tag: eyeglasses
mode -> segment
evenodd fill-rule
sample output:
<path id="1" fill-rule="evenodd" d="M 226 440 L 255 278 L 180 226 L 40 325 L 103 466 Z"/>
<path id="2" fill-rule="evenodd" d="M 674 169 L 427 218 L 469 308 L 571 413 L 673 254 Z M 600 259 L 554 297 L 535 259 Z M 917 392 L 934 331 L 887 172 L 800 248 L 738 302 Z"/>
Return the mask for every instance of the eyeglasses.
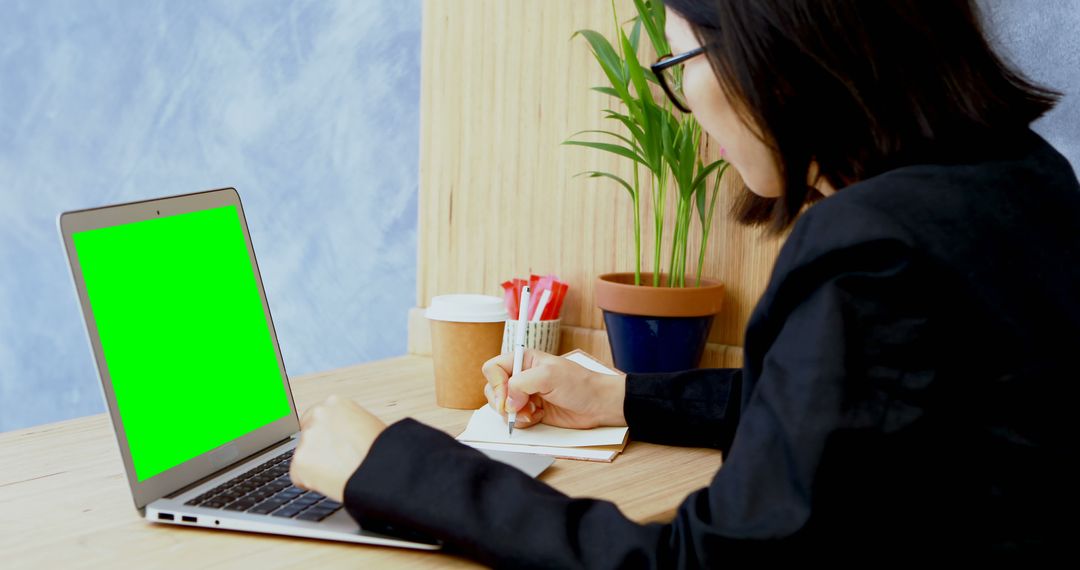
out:
<path id="1" fill-rule="evenodd" d="M 669 54 L 662 56 L 650 68 L 664 91 L 676 108 L 685 113 L 691 113 L 682 92 L 683 64 L 688 60 L 705 52 L 705 47 L 698 48 L 676 55 Z"/>

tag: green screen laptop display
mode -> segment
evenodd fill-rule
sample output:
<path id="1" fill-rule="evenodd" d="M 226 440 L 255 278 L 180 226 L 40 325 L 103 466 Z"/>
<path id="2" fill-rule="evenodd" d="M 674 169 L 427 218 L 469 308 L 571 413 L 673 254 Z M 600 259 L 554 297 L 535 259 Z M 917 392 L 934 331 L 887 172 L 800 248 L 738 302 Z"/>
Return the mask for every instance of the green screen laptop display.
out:
<path id="1" fill-rule="evenodd" d="M 291 411 L 236 205 L 205 210 L 72 234 L 74 243 L 137 478 L 140 482 L 288 415 Z"/>

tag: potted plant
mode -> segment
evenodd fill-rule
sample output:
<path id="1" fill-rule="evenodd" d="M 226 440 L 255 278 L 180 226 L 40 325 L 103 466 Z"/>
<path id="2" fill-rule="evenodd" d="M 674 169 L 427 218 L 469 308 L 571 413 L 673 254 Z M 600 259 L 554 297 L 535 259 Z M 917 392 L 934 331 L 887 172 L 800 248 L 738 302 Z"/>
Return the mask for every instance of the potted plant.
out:
<path id="1" fill-rule="evenodd" d="M 722 159 L 705 165 L 700 156 L 704 133 L 693 115 L 680 113 L 662 93 L 654 95 L 652 85 L 660 85 L 650 68 L 641 64 L 638 55 L 642 28 L 657 54 L 671 53 L 664 32 L 665 10 L 660 0 L 634 0 L 637 15 L 628 34 L 615 15 L 616 47 L 601 34 L 591 29 L 574 33 L 585 38 L 610 84 L 592 89 L 618 98 L 622 110 L 605 109 L 605 117 L 624 126 L 626 135 L 608 130 L 585 130 L 573 135 L 592 133 L 610 137 L 611 141 L 567 140 L 564 144 L 582 146 L 616 154 L 630 160 L 634 171 L 631 180 L 610 172 L 588 171 L 581 174 L 610 179 L 629 192 L 633 206 L 635 265 L 634 273 L 612 273 L 599 276 L 596 286 L 598 304 L 602 310 L 616 367 L 628 372 L 664 372 L 698 367 L 714 317 L 722 307 L 724 287 L 721 282 L 702 278 L 702 268 L 722 175 L 729 164 Z M 653 205 L 653 272 L 642 273 L 641 215 L 642 189 L 646 186 Z M 696 276 L 689 286 L 686 279 L 690 228 L 695 212 L 702 228 Z M 675 217 L 666 273 L 662 273 L 665 216 L 670 194 L 674 197 Z M 674 75 L 670 88 L 681 89 L 681 76 Z"/>

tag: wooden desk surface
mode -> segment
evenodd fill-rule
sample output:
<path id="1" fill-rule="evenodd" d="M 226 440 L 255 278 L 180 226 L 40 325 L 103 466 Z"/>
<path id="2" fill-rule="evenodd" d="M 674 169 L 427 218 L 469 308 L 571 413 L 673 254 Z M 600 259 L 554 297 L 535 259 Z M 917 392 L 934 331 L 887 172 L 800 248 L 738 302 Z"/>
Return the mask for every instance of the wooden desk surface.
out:
<path id="1" fill-rule="evenodd" d="M 106 414 L 97 415 L 0 434 L 0 567 L 64 568 L 87 567 L 249 567 L 261 569 L 334 566 L 423 568 L 473 566 L 468 561 L 442 553 L 431 553 L 276 536 L 154 525 L 140 518 L 132 502 L 116 443 Z M 569 495 L 596 497 L 614 501 L 627 516 L 639 521 L 668 520 L 687 493 L 707 485 L 721 464 L 720 454 L 714 450 L 673 448 L 631 441 L 625 452 L 611 464 L 558 460 L 539 478 Z M 295 398 L 300 411 L 334 393 L 353 398 L 389 423 L 410 416 L 455 435 L 465 428 L 470 412 L 438 408 L 434 402 L 432 361 L 427 357 L 407 356 L 291 379 Z"/>

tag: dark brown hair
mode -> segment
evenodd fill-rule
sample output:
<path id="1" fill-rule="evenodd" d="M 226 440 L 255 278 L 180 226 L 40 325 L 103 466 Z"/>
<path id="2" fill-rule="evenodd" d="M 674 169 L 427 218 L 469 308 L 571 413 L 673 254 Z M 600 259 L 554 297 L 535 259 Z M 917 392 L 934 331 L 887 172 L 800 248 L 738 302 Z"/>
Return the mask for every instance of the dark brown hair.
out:
<path id="1" fill-rule="evenodd" d="M 804 206 L 822 197 L 806 180 L 811 163 L 818 162 L 818 175 L 837 189 L 906 164 L 960 160 L 975 156 L 1024 128 L 1053 107 L 1060 94 L 1028 79 L 997 56 L 984 36 L 977 9 L 970 0 L 666 0 L 665 4 L 687 20 L 706 51 L 724 92 L 750 127 L 775 152 L 784 181 L 781 198 L 761 198 L 745 188 L 731 211 L 738 221 L 751 225 L 767 224 L 776 234 L 789 227 Z"/>

